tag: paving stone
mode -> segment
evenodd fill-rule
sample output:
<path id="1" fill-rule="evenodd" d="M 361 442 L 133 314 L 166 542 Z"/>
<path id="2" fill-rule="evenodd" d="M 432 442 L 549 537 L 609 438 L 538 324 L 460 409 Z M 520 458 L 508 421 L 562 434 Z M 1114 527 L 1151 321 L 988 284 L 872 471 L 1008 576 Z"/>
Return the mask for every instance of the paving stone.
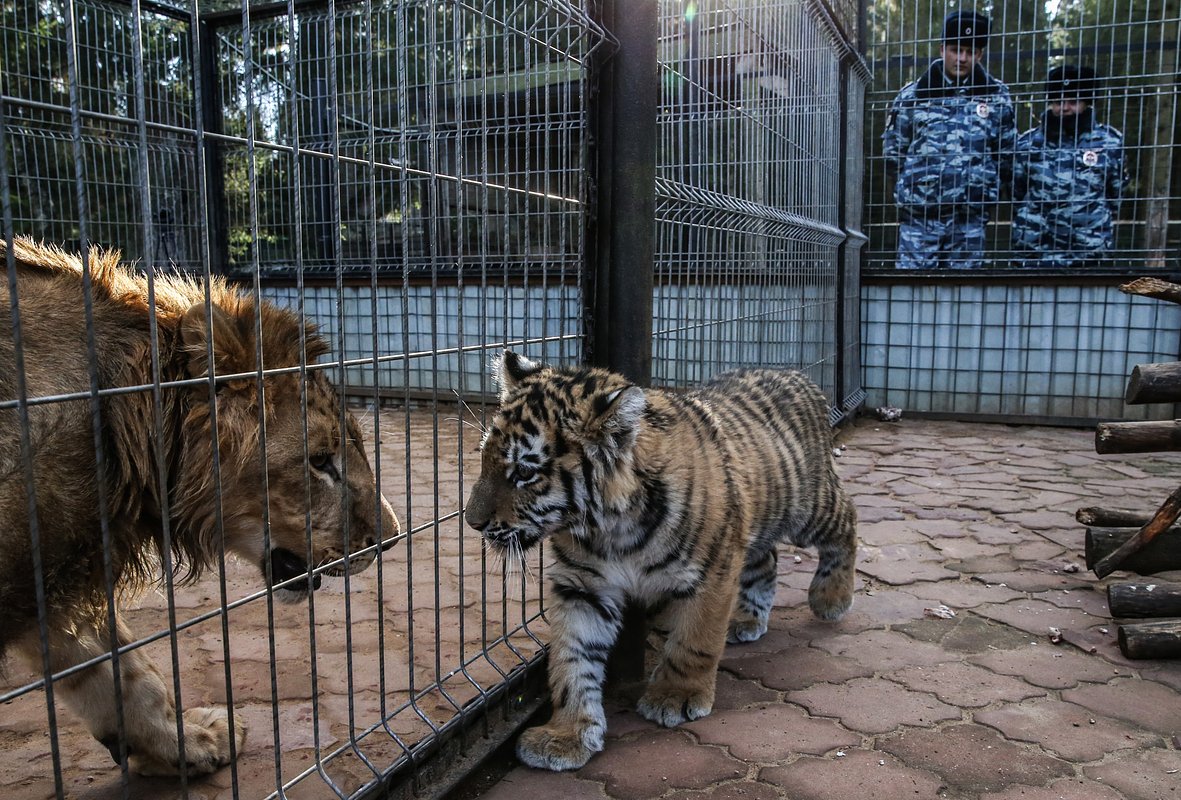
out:
<path id="1" fill-rule="evenodd" d="M 1045 592 L 1041 594 L 1040 598 L 1061 608 L 1077 609 L 1101 620 L 1111 619 L 1105 591 L 1094 590 L 1091 585 L 1085 585 L 1081 588 Z"/>
<path id="2" fill-rule="evenodd" d="M 684 792 L 678 791 L 667 795 L 661 800 L 779 800 L 780 794 L 776 789 L 765 783 L 746 779 L 717 785 L 701 792 Z"/>
<path id="3" fill-rule="evenodd" d="M 769 688 L 781 691 L 800 689 L 822 682 L 842 682 L 855 677 L 866 677 L 873 674 L 873 668 L 849 658 L 839 656 L 814 648 L 803 647 L 781 654 L 761 654 L 725 659 L 722 663 L 722 668 L 747 682 L 757 681 Z"/>
<path id="4" fill-rule="evenodd" d="M 1008 553 L 985 555 L 947 561 L 946 565 L 949 569 L 969 575 L 982 574 L 1010 571 L 1018 568 L 1018 562 Z"/>
<path id="5" fill-rule="evenodd" d="M 1041 599 L 1022 599 L 1000 605 L 979 607 L 973 612 L 1031 633 L 1035 637 L 1046 637 L 1050 628 L 1084 630 L 1098 625 L 1109 624 L 1109 620 L 1098 618 L 1076 609 L 1062 609 Z"/>
<path id="6" fill-rule="evenodd" d="M 1181 692 L 1181 660 L 1155 662 L 1154 666 L 1140 670 L 1141 677 L 1166 685 Z"/>
<path id="7" fill-rule="evenodd" d="M 1047 561 L 1058 559 L 1061 564 L 1072 563 L 1081 566 L 1083 554 L 1081 551 L 1075 552 L 1057 543 L 1046 540 L 1034 540 L 1015 545 L 1010 550 L 1011 554 L 1017 559 L 1023 562 L 1036 561 Z"/>
<path id="8" fill-rule="evenodd" d="M 962 663 L 946 663 L 928 667 L 912 667 L 895 673 L 889 677 L 913 690 L 934 693 L 937 698 L 946 703 L 963 708 L 980 708 L 1001 701 L 1012 703 L 1032 697 L 1044 696 L 1046 691 L 1009 676 L 1000 676 L 981 667 Z"/>
<path id="9" fill-rule="evenodd" d="M 931 727 L 941 721 L 957 719 L 961 716 L 960 710 L 942 702 L 932 695 L 924 692 L 912 691 L 902 686 L 886 681 L 858 678 L 839 685 L 824 684 L 789 693 L 788 700 L 804 705 L 813 715 L 837 718 L 848 728 L 862 733 L 879 734 L 894 730 L 903 725 Z"/>
<path id="10" fill-rule="evenodd" d="M 1017 569 L 1006 571 L 989 571 L 977 573 L 974 577 L 979 580 L 991 584 L 1000 584 L 1026 593 L 1042 593 L 1066 590 L 1078 590 L 1086 588 L 1089 584 L 1086 580 L 1074 575 L 1052 570 L 1034 568 L 1032 562 L 1022 565 Z"/>
<path id="11" fill-rule="evenodd" d="M 1024 648 L 984 653 L 968 658 L 971 662 L 985 667 L 1000 674 L 1018 676 L 1034 685 L 1050 689 L 1067 689 L 1076 686 L 1081 682 L 1104 682 L 1112 678 L 1112 666 L 1101 659 L 1079 653 L 1072 649 L 1059 647 L 1049 643 L 1035 642 Z"/>
<path id="12" fill-rule="evenodd" d="M 855 635 L 839 635 L 823 641 L 814 641 L 814 645 L 834 655 L 849 657 L 863 665 L 881 672 L 890 672 L 903 667 L 914 665 L 928 665 L 957 659 L 954 655 L 948 654 L 939 647 L 914 640 L 901 632 L 883 631 L 869 631 Z"/>
<path id="13" fill-rule="evenodd" d="M 896 586 L 902 586 L 924 581 L 938 581 L 958 577 L 958 573 L 947 569 L 931 561 L 911 562 L 900 560 L 879 560 L 868 558 L 857 563 L 857 571 L 885 583 Z"/>
<path id="14" fill-rule="evenodd" d="M 718 674 L 714 707 L 714 714 L 719 711 L 740 709 L 753 704 L 771 702 L 777 699 L 777 692 L 760 684 L 754 680 L 741 680 L 733 673 L 727 669 L 721 669 Z M 795 660 L 794 654 L 782 656 L 779 660 L 791 662 Z"/>
<path id="15" fill-rule="evenodd" d="M 811 718 L 798 707 L 781 703 L 774 703 L 737 711 L 716 712 L 708 717 L 686 724 L 685 728 L 695 734 L 701 742 L 725 747 L 734 757 L 744 761 L 767 762 L 782 761 L 801 753 L 820 755 L 839 747 L 851 747 L 861 743 L 861 736 L 841 728 L 832 720 Z"/>
<path id="16" fill-rule="evenodd" d="M 552 800 L 558 798 L 573 800 L 604 800 L 603 784 L 585 779 L 576 773 L 565 772 L 559 773 L 533 769 L 521 766 L 515 769 L 482 794 L 482 800 Z"/>
<path id="17" fill-rule="evenodd" d="M 1081 762 L 1096 761 L 1115 751 L 1138 747 L 1155 747 L 1164 744 L 1159 736 L 1147 733 L 1102 716 L 1097 716 L 1081 706 L 1056 700 L 1044 699 L 975 713 L 974 720 L 996 729 L 1008 739 L 1038 744 L 1050 752 L 1070 761 Z"/>
<path id="18" fill-rule="evenodd" d="M 1174 800 L 1181 797 L 1181 752 L 1174 750 L 1155 749 L 1145 752 L 1125 755 L 1114 758 L 1101 765 L 1086 767 L 1083 771 L 1086 776 L 1118 791 L 1125 800 Z"/>
<path id="19" fill-rule="evenodd" d="M 946 505 L 938 508 L 922 508 L 914 510 L 913 515 L 917 520 L 950 521 L 954 521 L 965 527 L 961 527 L 959 535 L 968 535 L 967 524 L 981 521 L 982 514 L 976 510 L 947 507 Z"/>
<path id="20" fill-rule="evenodd" d="M 914 529 L 914 522 L 910 520 L 900 519 L 898 520 L 885 520 L 873 523 L 867 523 L 859 520 L 857 531 L 859 545 L 863 547 L 878 547 L 890 544 L 910 542 L 924 542 L 928 540 L 926 535 Z"/>
<path id="21" fill-rule="evenodd" d="M 932 583 L 916 584 L 906 589 L 913 595 L 946 605 L 954 610 L 971 609 L 986 603 L 1000 604 L 1024 596 L 1010 587 L 978 581 L 955 580 Z"/>
<path id="22" fill-rule="evenodd" d="M 978 725 L 963 724 L 944 727 L 938 730 L 905 730 L 879 740 L 878 748 L 894 755 L 909 766 L 940 774 L 948 786 L 966 792 L 999 791 L 1013 784 L 1040 786 L 1055 778 L 1073 774 L 1073 768 L 1067 763 L 1039 752 L 1036 748 L 1007 742 L 994 730 Z"/>
<path id="23" fill-rule="evenodd" d="M 850 750 L 842 757 L 817 758 L 803 757 L 788 765 L 764 769 L 760 774 L 761 779 L 781 787 L 792 800 L 904 800 L 909 797 L 918 800 L 929 800 L 940 796 L 942 781 L 932 773 L 905 765 L 888 754 L 861 750 Z"/>
<path id="24" fill-rule="evenodd" d="M 1016 526 L 992 522 L 982 522 L 969 525 L 969 535 L 975 540 L 982 543 L 1009 547 L 1033 541 L 1040 541 L 1040 537 Z"/>
<path id="25" fill-rule="evenodd" d="M 863 592 L 856 596 L 853 607 L 841 621 L 842 629 L 847 630 L 851 627 L 861 630 L 872 628 L 879 629 L 885 626 L 923 618 L 923 609 L 932 605 L 910 591 L 912 587 L 895 588 L 886 586 L 881 586 Z"/>
<path id="26" fill-rule="evenodd" d="M 1005 548 L 995 545 L 980 543 L 968 537 L 958 538 L 948 538 L 940 536 L 936 536 L 931 538 L 931 543 L 940 553 L 943 558 L 950 560 L 960 560 L 981 557 L 989 557 L 1001 555 L 1007 552 Z"/>
<path id="27" fill-rule="evenodd" d="M 894 629 L 920 641 L 939 644 L 942 650 L 966 653 L 975 653 L 990 650 L 1015 648 L 1027 645 L 1030 636 L 1006 626 L 998 624 L 967 614 L 961 614 L 952 619 L 928 618 L 911 623 L 896 625 Z"/>
<path id="28" fill-rule="evenodd" d="M 1082 706 L 1097 714 L 1108 716 L 1127 721 L 1137 726 L 1169 737 L 1181 730 L 1181 693 L 1173 689 L 1151 681 L 1129 679 L 1120 679 L 1109 684 L 1090 685 L 1064 691 L 1061 699 Z"/>
<path id="29" fill-rule="evenodd" d="M 857 503 L 857 513 L 859 522 L 878 522 L 884 520 L 903 520 L 905 516 L 899 506 L 892 501 L 889 505 L 877 506 L 861 502 Z M 866 498 L 862 496 L 857 500 L 861 501 Z"/>
<path id="30" fill-rule="evenodd" d="M 1042 511 L 1029 511 L 1016 513 L 1003 513 L 1002 518 L 1008 523 L 1017 525 L 1028 530 L 1041 531 L 1069 529 L 1076 530 L 1080 529 L 1079 523 L 1075 520 L 1073 513 Z M 1069 497 L 1065 496 L 1060 499 L 1069 500 Z"/>
<path id="31" fill-rule="evenodd" d="M 695 743 L 687 732 L 680 730 L 658 730 L 639 734 L 605 749 L 577 773 L 580 778 L 603 782 L 609 795 L 620 800 L 636 800 L 658 796 L 671 789 L 699 789 L 718 782 L 746 776 L 747 766 L 728 755 L 720 748 Z"/>
<path id="32" fill-rule="evenodd" d="M 1090 780 L 1071 777 L 1059 779 L 1044 787 L 1035 787 L 1015 785 L 999 793 L 988 793 L 980 796 L 979 800 L 1127 800 L 1122 795 L 1109 788 Z"/>

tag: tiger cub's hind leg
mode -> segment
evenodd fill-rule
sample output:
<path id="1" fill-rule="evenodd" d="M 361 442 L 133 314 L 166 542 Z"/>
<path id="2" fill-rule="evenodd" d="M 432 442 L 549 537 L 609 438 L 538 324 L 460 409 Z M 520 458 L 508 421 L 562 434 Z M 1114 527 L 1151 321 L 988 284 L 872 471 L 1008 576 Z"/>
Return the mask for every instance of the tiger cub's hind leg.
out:
<path id="1" fill-rule="evenodd" d="M 738 594 L 733 615 L 730 621 L 727 640 L 732 643 L 757 641 L 766 633 L 771 609 L 777 587 L 778 553 L 773 544 L 770 550 L 763 553 L 754 552 L 750 554 L 741 574 Z"/>
<path id="2" fill-rule="evenodd" d="M 814 543 L 818 552 L 818 565 L 809 589 L 809 605 L 814 614 L 821 619 L 831 621 L 839 620 L 852 605 L 854 585 L 857 542 L 856 537 L 856 514 L 851 500 L 837 487 L 833 513 L 820 523 L 822 527 L 815 532 Z"/>

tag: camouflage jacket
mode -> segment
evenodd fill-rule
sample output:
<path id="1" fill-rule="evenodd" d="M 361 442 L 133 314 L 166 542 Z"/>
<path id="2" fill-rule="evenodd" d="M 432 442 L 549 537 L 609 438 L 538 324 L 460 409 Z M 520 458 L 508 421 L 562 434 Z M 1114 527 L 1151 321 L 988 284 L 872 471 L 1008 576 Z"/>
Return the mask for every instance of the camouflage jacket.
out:
<path id="1" fill-rule="evenodd" d="M 973 75 L 958 85 L 945 77 L 941 61 L 936 61 L 920 78 L 903 88 L 891 105 L 889 119 L 883 137 L 883 151 L 888 168 L 896 175 L 895 200 L 900 209 L 916 216 L 950 218 L 959 213 L 966 216 L 979 216 L 987 205 L 997 202 L 1001 185 L 1011 179 L 1012 156 L 1017 136 L 1014 107 L 1007 86 L 976 65 Z"/>
<path id="2" fill-rule="evenodd" d="M 1046 112 L 1040 125 L 1026 132 L 1019 138 L 1014 166 L 1013 196 L 1016 203 L 1014 218 L 1014 244 L 1029 250 L 1052 246 L 1097 250 L 1111 246 L 1112 224 L 1128 182 L 1124 167 L 1122 134 L 1114 128 L 1094 121 L 1093 109 L 1087 109 L 1072 132 L 1060 133 L 1051 114 Z"/>

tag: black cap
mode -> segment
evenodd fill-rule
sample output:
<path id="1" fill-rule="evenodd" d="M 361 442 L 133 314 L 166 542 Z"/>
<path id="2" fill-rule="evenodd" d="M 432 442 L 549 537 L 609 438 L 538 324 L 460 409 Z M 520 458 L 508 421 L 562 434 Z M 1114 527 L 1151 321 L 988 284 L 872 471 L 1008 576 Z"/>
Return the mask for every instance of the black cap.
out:
<path id="1" fill-rule="evenodd" d="M 943 41 L 947 43 L 968 44 L 977 49 L 983 49 L 987 44 L 990 28 L 990 19 L 985 15 L 975 11 L 956 11 L 951 13 L 946 17 L 943 30 Z"/>
<path id="2" fill-rule="evenodd" d="M 1098 88 L 1098 81 L 1095 71 L 1090 67 L 1078 65 L 1065 64 L 1053 68 L 1049 71 L 1045 86 L 1045 91 L 1049 100 L 1062 99 L 1074 99 L 1093 102 Z"/>

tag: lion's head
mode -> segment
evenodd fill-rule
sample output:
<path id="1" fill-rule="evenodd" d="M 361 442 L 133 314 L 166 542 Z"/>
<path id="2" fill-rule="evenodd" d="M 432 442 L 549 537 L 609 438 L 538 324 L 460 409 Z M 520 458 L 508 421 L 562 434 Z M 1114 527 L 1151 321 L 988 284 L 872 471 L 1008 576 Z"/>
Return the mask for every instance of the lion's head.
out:
<path id="1" fill-rule="evenodd" d="M 580 539 L 592 535 L 588 522 L 607 513 L 628 511 L 623 505 L 634 493 L 636 478 L 631 466 L 637 426 L 646 406 L 644 391 L 621 376 L 597 369 L 553 369 L 506 350 L 494 369 L 500 389 L 500 406 L 490 423 L 482 444 L 481 472 L 465 508 L 465 519 L 496 550 L 517 556 L 547 536 L 563 530 Z"/>
<path id="2" fill-rule="evenodd" d="M 324 343 L 291 312 L 264 303 L 257 314 L 252 300 L 228 292 L 213 308 L 210 320 L 202 303 L 191 307 L 179 321 L 177 351 L 185 375 L 206 381 L 186 387 L 186 406 L 181 425 L 181 454 L 175 493 L 176 515 L 200 551 L 188 553 L 191 565 L 207 564 L 219 550 L 218 531 L 224 531 L 226 548 L 258 565 L 269 583 L 300 595 L 320 585 L 320 572 L 341 575 L 365 569 L 400 531 L 392 508 L 377 489 L 359 426 L 321 370 L 298 368 L 328 351 Z M 215 380 L 213 400 L 208 377 L 211 352 Z M 215 480 L 213 442 L 217 440 L 219 480 Z M 261 383 L 257 373 L 260 354 L 265 372 Z"/>

